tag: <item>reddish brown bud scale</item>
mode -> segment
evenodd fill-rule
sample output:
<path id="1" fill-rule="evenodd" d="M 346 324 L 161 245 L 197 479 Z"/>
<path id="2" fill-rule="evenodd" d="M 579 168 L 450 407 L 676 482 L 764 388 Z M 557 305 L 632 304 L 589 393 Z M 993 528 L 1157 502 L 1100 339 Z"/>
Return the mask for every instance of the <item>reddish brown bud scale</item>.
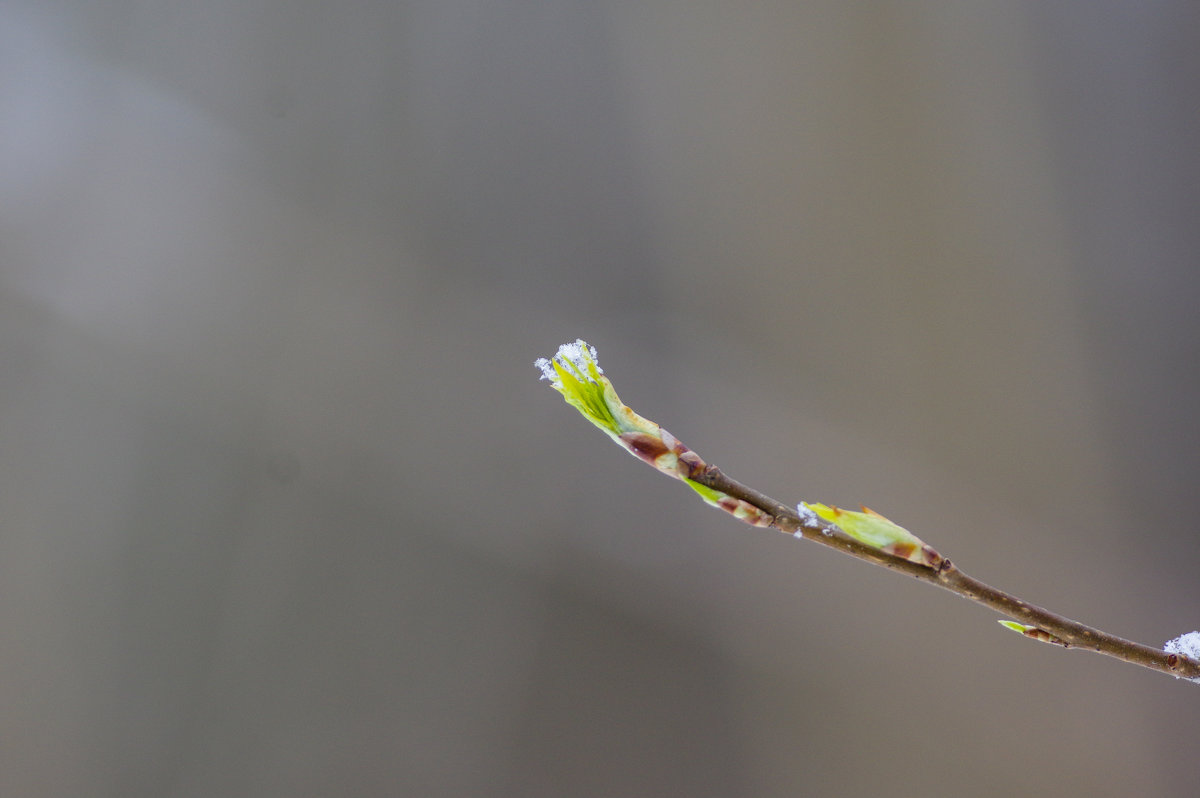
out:
<path id="1" fill-rule="evenodd" d="M 660 439 L 644 433 L 623 433 L 619 437 L 632 453 L 652 466 L 656 465 L 655 461 L 662 455 L 672 452 Z"/>
<path id="2" fill-rule="evenodd" d="M 775 518 L 759 508 L 744 501 L 724 494 L 716 503 L 717 506 L 744 522 L 755 526 L 768 527 L 774 524 Z"/>
<path id="3" fill-rule="evenodd" d="M 910 543 L 894 543 L 883 547 L 882 550 L 888 553 L 910 561 L 917 562 L 917 558 L 913 556 L 918 549 L 917 545 Z M 942 556 L 926 544 L 920 547 L 921 563 L 935 569 L 939 567 L 943 561 Z"/>
<path id="4" fill-rule="evenodd" d="M 916 551 L 916 545 L 909 543 L 893 543 L 883 547 L 882 550 L 893 555 L 907 560 L 911 559 L 911 555 Z"/>
<path id="5" fill-rule="evenodd" d="M 1022 632 L 1024 636 L 1046 643 L 1060 645 L 1064 647 L 1070 647 L 1068 643 L 1062 639 L 1046 631 L 1039 628 L 1028 628 Z"/>
<path id="6" fill-rule="evenodd" d="M 683 450 L 678 456 L 680 466 L 680 470 L 685 478 L 692 478 L 704 469 L 707 465 L 697 454 L 680 444 L 680 446 Z"/>

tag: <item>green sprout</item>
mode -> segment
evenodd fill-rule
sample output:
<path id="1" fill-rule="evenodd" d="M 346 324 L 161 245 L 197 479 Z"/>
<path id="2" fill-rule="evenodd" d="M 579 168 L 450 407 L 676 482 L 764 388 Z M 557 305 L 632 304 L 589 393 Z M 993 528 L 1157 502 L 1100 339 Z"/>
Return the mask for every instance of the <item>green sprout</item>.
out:
<path id="1" fill-rule="evenodd" d="M 1021 634 L 1026 637 L 1050 644 L 1054 644 L 1069 647 L 1068 643 L 1060 638 L 1035 626 L 1024 624 L 1009 620 L 998 620 L 998 623 L 1008 629 Z"/>
<path id="2" fill-rule="evenodd" d="M 863 543 L 909 561 L 932 566 L 938 565 L 941 561 L 941 556 L 916 536 L 873 510 L 863 507 L 861 512 L 844 510 L 840 508 L 816 503 L 802 503 L 819 517 L 833 524 L 850 536 Z"/>
<path id="3" fill-rule="evenodd" d="M 553 358 L 539 358 L 534 365 L 542 371 L 542 377 L 589 421 L 603 431 L 625 450 L 667 475 L 683 481 L 709 504 L 728 512 L 744 522 L 757 526 L 770 526 L 773 520 L 771 516 L 749 503 L 708 487 L 691 479 L 708 467 L 705 462 L 660 425 L 639 415 L 621 401 L 612 384 L 598 364 L 595 349 L 580 339 L 561 346 Z"/>

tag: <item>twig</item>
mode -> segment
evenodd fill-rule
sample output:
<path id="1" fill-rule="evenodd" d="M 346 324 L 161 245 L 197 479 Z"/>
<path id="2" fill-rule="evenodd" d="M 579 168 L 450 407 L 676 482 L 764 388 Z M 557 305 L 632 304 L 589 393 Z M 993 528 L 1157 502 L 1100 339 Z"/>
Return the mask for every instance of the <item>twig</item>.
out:
<path id="1" fill-rule="evenodd" d="M 1181 678 L 1200 679 L 1200 663 L 1182 656 L 1121 638 L 1044 609 L 973 578 L 945 558 L 936 568 L 915 563 L 869 546 L 845 534 L 834 525 L 820 519 L 802 518 L 794 509 L 728 477 L 717 467 L 709 465 L 690 478 L 708 487 L 747 502 L 773 517 L 773 526 L 781 531 L 825 545 L 849 555 L 911 576 L 993 609 L 1032 627 L 1024 633 L 1036 639 L 1044 639 L 1037 631 L 1046 633 L 1054 638 L 1044 640 L 1069 648 L 1089 650 Z"/>
<path id="2" fill-rule="evenodd" d="M 730 478 L 714 466 L 708 464 L 659 425 L 640 416 L 623 404 L 597 362 L 595 349 L 579 340 L 561 347 L 553 359 L 540 359 L 534 363 L 557 391 L 587 419 L 633 455 L 671 477 L 682 480 L 707 502 L 752 525 L 768 527 L 833 548 L 843 553 L 916 578 L 993 609 L 1015 620 L 1000 621 L 1005 627 L 1042 642 L 1097 652 L 1120 660 L 1200 683 L 1200 632 L 1189 633 L 1159 649 L 1126 640 L 1056 614 L 972 578 L 916 536 L 872 511 L 854 512 L 818 504 L 801 503 L 795 509 Z"/>

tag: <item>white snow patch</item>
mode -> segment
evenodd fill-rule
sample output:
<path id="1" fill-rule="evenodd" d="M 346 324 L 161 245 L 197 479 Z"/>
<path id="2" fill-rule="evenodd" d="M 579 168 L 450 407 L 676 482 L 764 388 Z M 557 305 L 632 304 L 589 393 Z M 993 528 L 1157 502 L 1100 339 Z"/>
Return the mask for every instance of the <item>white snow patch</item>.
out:
<path id="1" fill-rule="evenodd" d="M 818 526 L 820 520 L 816 513 L 803 503 L 799 503 L 796 507 L 797 515 L 804 526 Z"/>
<path id="2" fill-rule="evenodd" d="M 1190 658 L 1200 661 L 1200 631 L 1193 631 L 1170 641 L 1164 645 L 1164 651 L 1170 653 L 1181 654 Z"/>
<path id="3" fill-rule="evenodd" d="M 1193 631 L 1167 642 L 1162 649 L 1166 652 L 1184 656 L 1196 661 L 1200 661 L 1200 631 Z M 1200 684 L 1200 677 L 1189 680 Z"/>
<path id="4" fill-rule="evenodd" d="M 595 364 L 597 371 L 603 375 L 604 370 L 598 366 L 596 349 L 580 339 L 574 342 L 561 345 L 553 359 L 565 366 L 569 363 L 578 374 L 590 381 L 589 364 Z M 558 378 L 550 359 L 540 358 L 534 361 L 534 366 L 542 371 L 542 379 L 548 380 L 555 384 Z"/>

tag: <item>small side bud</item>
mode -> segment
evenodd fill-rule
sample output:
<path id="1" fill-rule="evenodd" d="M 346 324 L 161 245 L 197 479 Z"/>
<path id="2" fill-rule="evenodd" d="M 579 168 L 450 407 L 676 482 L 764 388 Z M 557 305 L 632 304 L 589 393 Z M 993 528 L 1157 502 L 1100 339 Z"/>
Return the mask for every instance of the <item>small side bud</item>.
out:
<path id="1" fill-rule="evenodd" d="M 1035 626 L 1027 625 L 1009 620 L 999 620 L 998 623 L 1006 628 L 1019 633 L 1026 637 L 1043 642 L 1053 644 L 1069 647 L 1068 643 L 1060 638 Z"/>

